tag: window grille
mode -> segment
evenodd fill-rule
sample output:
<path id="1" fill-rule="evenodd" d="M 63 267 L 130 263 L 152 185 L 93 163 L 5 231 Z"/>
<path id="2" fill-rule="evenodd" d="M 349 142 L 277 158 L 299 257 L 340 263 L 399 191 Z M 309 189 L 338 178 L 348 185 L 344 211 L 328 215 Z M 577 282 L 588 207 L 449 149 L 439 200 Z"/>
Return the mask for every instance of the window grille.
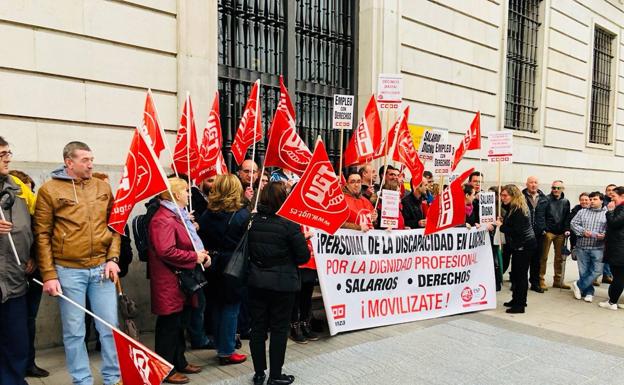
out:
<path id="1" fill-rule="evenodd" d="M 590 143 L 610 145 L 610 105 L 612 64 L 613 58 L 612 52 L 614 36 L 608 32 L 600 28 L 596 28 L 594 36 L 594 56 L 592 86 L 590 125 Z"/>
<path id="2" fill-rule="evenodd" d="M 283 74 L 295 107 L 297 118 L 296 122 L 299 134 L 312 150 L 318 134 L 322 137 L 327 147 L 330 160 L 337 161 L 339 154 L 338 133 L 331 129 L 332 94 L 355 94 L 355 45 L 357 5 L 356 0 L 219 0 L 219 83 L 221 119 L 224 141 L 224 155 L 231 170 L 236 168 L 230 152 L 231 145 L 250 89 L 256 79 L 261 78 L 263 122 L 265 132 L 270 125 L 279 97 L 279 75 Z M 264 155 L 265 143 L 258 143 L 256 161 L 262 162 Z"/>
<path id="3" fill-rule="evenodd" d="M 536 132 L 534 120 L 536 109 L 536 76 L 538 65 L 537 60 L 539 23 L 539 7 L 541 0 L 510 0 L 509 4 L 508 21 L 506 93 L 505 114 L 505 128 L 529 132 Z"/>

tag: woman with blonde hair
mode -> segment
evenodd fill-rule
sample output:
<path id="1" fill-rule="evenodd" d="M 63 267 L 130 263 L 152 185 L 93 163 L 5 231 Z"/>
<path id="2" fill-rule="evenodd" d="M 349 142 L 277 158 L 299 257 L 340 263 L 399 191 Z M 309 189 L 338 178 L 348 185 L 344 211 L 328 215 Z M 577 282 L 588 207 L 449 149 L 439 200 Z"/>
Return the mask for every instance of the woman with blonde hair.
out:
<path id="1" fill-rule="evenodd" d="M 213 335 L 220 365 L 239 364 L 246 360 L 246 355 L 235 353 L 236 341 L 237 320 L 240 309 L 242 293 L 226 288 L 223 271 L 236 247 L 246 230 L 250 214 L 243 200 L 243 190 L 240 180 L 234 175 L 229 174 L 217 176 L 209 194 L 207 210 L 203 214 L 199 220 L 200 236 L 207 248 L 213 255 L 214 259 L 212 267 L 208 271 L 208 293 L 207 300 L 212 304 L 212 317 Z"/>
<path id="2" fill-rule="evenodd" d="M 511 283 L 513 287 L 512 296 L 512 300 L 503 304 L 510 309 L 505 310 L 508 313 L 524 313 L 527 299 L 529 265 L 531 256 L 537 246 L 535 236 L 531 224 L 530 212 L 527 205 L 525 197 L 517 186 L 509 184 L 503 187 L 500 194 L 500 198 L 504 209 L 506 213 L 504 218 L 499 216 L 496 223 L 500 227 L 500 231 L 505 234 L 505 238 L 511 249 L 512 254 L 511 265 Z"/>
<path id="3" fill-rule="evenodd" d="M 183 374 L 199 373 L 202 367 L 188 363 L 184 356 L 186 345 L 184 334 L 185 324 L 190 314 L 190 306 L 196 296 L 188 297 L 181 291 L 175 271 L 186 269 L 193 270 L 198 263 L 203 264 L 206 268 L 210 266 L 211 260 L 195 230 L 185 209 L 189 199 L 187 182 L 179 178 L 169 178 L 172 194 L 168 191 L 161 194 L 160 206 L 151 220 L 149 226 L 150 249 L 148 250 L 152 311 L 157 317 L 155 331 L 155 352 L 174 365 L 174 370 L 164 381 L 168 383 L 179 384 L 189 383 L 189 378 Z"/>

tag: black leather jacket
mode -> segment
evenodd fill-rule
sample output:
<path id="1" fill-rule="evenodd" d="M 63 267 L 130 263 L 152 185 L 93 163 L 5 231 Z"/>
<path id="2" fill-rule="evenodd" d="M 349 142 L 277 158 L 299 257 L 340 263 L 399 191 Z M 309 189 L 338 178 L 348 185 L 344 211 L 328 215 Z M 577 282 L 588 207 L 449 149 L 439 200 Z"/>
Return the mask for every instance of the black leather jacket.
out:
<path id="1" fill-rule="evenodd" d="M 624 266 L 624 205 L 618 205 L 613 211 L 609 211 L 606 213 L 607 225 L 605 240 L 605 244 L 604 261 L 609 263 L 611 265 L 620 266 Z"/>
<path id="2" fill-rule="evenodd" d="M 500 229 L 505 235 L 506 240 L 513 250 L 517 250 L 521 248 L 532 248 L 536 247 L 536 240 L 535 235 L 531 226 L 530 211 L 528 216 L 523 214 L 522 210 L 518 209 L 510 211 L 510 207 L 505 207 L 507 213 L 503 219 L 503 223 Z"/>
<path id="3" fill-rule="evenodd" d="M 568 224 L 569 226 L 570 205 L 569 201 L 565 197 L 563 192 L 560 198 L 556 199 L 552 194 L 548 194 L 548 205 L 546 206 L 545 219 L 545 231 L 548 232 L 559 235 L 564 233 L 565 231 L 569 231 Z"/>

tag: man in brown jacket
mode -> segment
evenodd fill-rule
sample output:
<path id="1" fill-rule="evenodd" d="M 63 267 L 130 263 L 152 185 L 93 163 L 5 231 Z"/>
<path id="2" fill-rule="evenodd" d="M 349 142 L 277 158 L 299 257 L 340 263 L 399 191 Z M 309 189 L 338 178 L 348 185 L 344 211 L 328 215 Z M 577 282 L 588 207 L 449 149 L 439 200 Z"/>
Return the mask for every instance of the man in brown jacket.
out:
<path id="1" fill-rule="evenodd" d="M 44 282 L 43 292 L 52 295 L 63 294 L 84 307 L 87 297 L 94 313 L 113 325 L 117 325 L 117 308 L 115 282 L 119 271 L 118 262 L 120 243 L 119 235 L 108 229 L 107 222 L 113 199 L 111 188 L 107 183 L 92 177 L 93 156 L 89 147 L 81 142 L 70 142 L 63 149 L 64 166 L 52 172 L 52 179 L 43 184 L 38 193 L 34 217 L 34 230 L 37 247 L 39 268 Z M 67 367 L 75 385 L 93 385 L 93 379 L 89 366 L 89 360 L 84 340 L 85 331 L 84 312 L 67 301 L 59 301 L 63 330 L 63 336 Z M 112 331 L 97 320 L 95 324 L 100 335 L 102 362 L 101 371 L 104 385 L 117 384 L 121 379 Z"/>

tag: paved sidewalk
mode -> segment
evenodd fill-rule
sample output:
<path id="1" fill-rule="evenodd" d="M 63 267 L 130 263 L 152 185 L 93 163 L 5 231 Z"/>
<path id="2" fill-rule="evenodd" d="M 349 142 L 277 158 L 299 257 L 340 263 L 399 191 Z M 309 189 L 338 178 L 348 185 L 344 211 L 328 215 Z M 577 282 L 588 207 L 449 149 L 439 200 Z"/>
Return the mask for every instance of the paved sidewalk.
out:
<path id="1" fill-rule="evenodd" d="M 491 311 L 474 313 L 340 334 L 303 345 L 289 343 L 284 371 L 297 376 L 296 384 L 370 384 L 375 383 L 418 384 L 586 384 L 615 383 L 624 377 L 624 327 L 624 310 L 612 311 L 599 308 L 597 303 L 606 298 L 607 284 L 597 288 L 595 300 L 592 304 L 574 299 L 570 290 L 551 289 L 543 294 L 529 292 L 527 314 L 507 315 L 502 304 L 510 298 L 509 283 L 497 295 L 498 308 Z M 191 376 L 192 384 L 250 384 L 253 367 L 250 360 L 244 364 L 222 367 L 217 365 L 214 351 L 191 351 L 186 353 L 189 362 L 203 365 L 203 373 Z M 29 384 L 59 385 L 72 383 L 65 369 L 64 356 L 61 347 L 38 352 L 38 364 L 54 373 L 48 379 L 28 379 Z M 97 371 L 100 357 L 94 353 L 92 361 L 97 384 L 102 384 Z M 568 281 L 574 279 L 575 265 L 568 262 Z M 144 335 L 145 344 L 153 347 L 153 335 Z M 248 353 L 248 346 L 245 340 L 242 352 Z"/>

